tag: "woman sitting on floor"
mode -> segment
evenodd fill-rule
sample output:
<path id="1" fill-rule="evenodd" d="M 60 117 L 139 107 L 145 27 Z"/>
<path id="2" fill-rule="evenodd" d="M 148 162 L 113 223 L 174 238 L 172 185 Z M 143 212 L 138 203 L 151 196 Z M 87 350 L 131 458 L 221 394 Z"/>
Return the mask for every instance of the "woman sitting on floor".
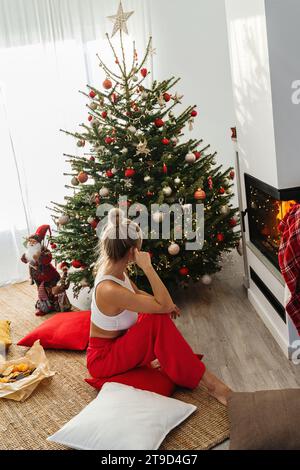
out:
<path id="1" fill-rule="evenodd" d="M 142 235 L 140 227 L 135 223 L 125 218 L 122 212 L 117 209 L 112 209 L 109 214 L 109 221 L 102 234 L 100 242 L 100 254 L 98 263 L 92 302 L 91 328 L 89 346 L 87 352 L 87 366 L 91 376 L 97 378 L 110 377 L 147 364 L 161 368 L 179 386 L 191 389 L 196 388 L 200 381 L 207 387 L 209 393 L 226 406 L 231 390 L 207 369 L 204 364 L 194 353 L 173 322 L 180 313 L 178 308 L 174 303 L 167 289 L 152 266 L 150 255 L 141 251 Z M 152 288 L 153 296 L 138 289 L 126 274 L 127 264 L 135 262 L 146 275 Z"/>

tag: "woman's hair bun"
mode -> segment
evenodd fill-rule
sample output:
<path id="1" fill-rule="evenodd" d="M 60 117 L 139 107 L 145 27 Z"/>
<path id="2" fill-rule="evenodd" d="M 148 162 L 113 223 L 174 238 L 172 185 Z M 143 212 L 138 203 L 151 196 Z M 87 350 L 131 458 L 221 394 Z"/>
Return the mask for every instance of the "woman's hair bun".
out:
<path id="1" fill-rule="evenodd" d="M 117 208 L 114 208 L 110 210 L 108 214 L 108 221 L 109 225 L 111 225 L 115 226 L 122 222 L 124 219 L 124 214 L 121 210 Z"/>

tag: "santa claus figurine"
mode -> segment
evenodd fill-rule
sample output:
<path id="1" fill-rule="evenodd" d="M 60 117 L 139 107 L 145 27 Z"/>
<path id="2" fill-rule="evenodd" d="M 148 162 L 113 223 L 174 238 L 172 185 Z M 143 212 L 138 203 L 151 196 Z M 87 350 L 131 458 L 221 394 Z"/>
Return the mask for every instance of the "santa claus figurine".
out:
<path id="1" fill-rule="evenodd" d="M 42 316 L 52 311 L 54 311 L 57 304 L 55 296 L 51 290 L 57 285 L 60 280 L 60 275 L 51 263 L 52 257 L 51 253 L 45 245 L 44 240 L 48 230 L 51 236 L 51 230 L 49 225 L 43 225 L 37 229 L 35 233 L 27 238 L 24 245 L 26 246 L 27 250 L 22 256 L 21 261 L 29 264 L 29 271 L 32 284 L 36 284 L 38 291 L 38 299 L 35 306 L 37 308 L 36 315 L 38 316 Z"/>

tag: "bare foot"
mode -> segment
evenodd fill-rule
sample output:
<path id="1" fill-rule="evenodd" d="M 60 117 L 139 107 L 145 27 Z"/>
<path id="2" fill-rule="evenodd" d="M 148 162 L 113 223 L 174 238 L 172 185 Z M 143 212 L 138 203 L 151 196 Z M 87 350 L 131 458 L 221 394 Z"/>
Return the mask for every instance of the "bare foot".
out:
<path id="1" fill-rule="evenodd" d="M 158 359 L 153 360 L 151 363 L 150 362 L 152 368 L 155 368 L 160 369 L 161 367 L 160 363 L 159 363 Z"/>
<path id="2" fill-rule="evenodd" d="M 213 374 L 210 371 L 206 370 L 203 376 L 201 381 L 205 386 L 208 390 L 208 393 L 215 398 L 221 403 L 226 406 L 227 406 L 227 402 L 230 395 L 231 395 L 232 391 L 225 383 L 220 380 Z"/>

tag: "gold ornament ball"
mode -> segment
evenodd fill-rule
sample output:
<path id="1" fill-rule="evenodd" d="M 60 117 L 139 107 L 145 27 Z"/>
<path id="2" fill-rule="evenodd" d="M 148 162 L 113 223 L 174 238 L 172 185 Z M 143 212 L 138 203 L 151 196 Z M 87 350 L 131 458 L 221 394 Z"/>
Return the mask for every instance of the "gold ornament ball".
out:
<path id="1" fill-rule="evenodd" d="M 172 188 L 168 186 L 163 188 L 163 192 L 165 196 L 170 196 L 172 193 Z"/>
<path id="2" fill-rule="evenodd" d="M 59 225 L 66 225 L 69 221 L 70 220 L 68 215 L 61 215 L 63 216 L 59 217 L 58 222 Z"/>
<path id="3" fill-rule="evenodd" d="M 203 275 L 201 278 L 201 282 L 205 285 L 210 285 L 212 283 L 212 279 L 210 275 L 206 274 L 207 275 Z"/>
<path id="4" fill-rule="evenodd" d="M 185 160 L 188 163 L 194 163 L 196 160 L 196 155 L 195 157 L 194 153 L 190 152 L 186 155 Z"/>
<path id="5" fill-rule="evenodd" d="M 168 247 L 168 251 L 170 255 L 174 256 L 178 255 L 179 251 L 180 253 L 180 248 L 178 244 L 174 243 L 170 243 L 172 244 Z"/>
<path id="6" fill-rule="evenodd" d="M 107 197 L 109 194 L 109 189 L 105 187 L 104 187 L 100 189 L 99 193 L 101 197 Z"/>

